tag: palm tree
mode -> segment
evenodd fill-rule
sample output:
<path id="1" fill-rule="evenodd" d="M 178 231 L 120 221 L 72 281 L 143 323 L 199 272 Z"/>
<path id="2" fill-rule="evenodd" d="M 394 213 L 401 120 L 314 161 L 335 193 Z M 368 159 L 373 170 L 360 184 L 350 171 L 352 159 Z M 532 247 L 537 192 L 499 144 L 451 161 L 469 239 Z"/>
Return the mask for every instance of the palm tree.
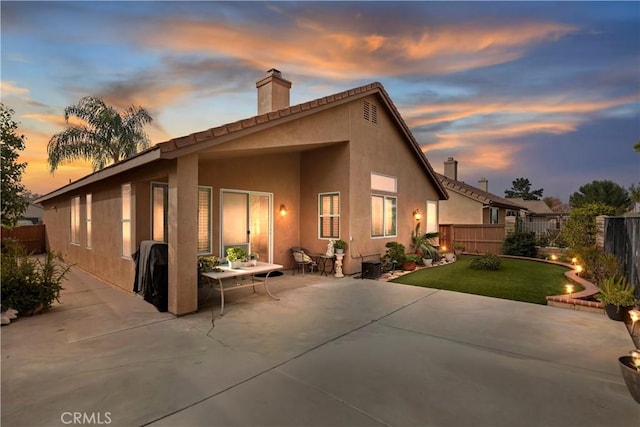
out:
<path id="1" fill-rule="evenodd" d="M 91 161 L 94 171 L 104 168 L 108 163 L 116 163 L 135 154 L 140 150 L 148 148 L 149 140 L 143 129 L 144 125 L 151 122 L 152 118 L 144 108 L 131 106 L 123 112 L 119 112 L 113 107 L 105 104 L 103 100 L 97 97 L 88 96 L 82 98 L 76 105 L 66 107 L 64 117 L 69 127 L 62 132 L 55 134 L 48 143 L 48 161 L 52 173 L 65 160 L 85 159 Z M 71 116 L 75 116 L 83 121 L 81 125 L 72 125 L 68 123 Z"/>

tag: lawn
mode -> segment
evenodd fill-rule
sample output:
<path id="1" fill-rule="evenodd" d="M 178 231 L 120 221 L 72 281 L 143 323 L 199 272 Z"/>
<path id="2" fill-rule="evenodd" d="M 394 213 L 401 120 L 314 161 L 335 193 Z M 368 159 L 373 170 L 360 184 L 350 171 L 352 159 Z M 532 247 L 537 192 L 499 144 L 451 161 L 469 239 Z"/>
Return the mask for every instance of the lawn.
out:
<path id="1" fill-rule="evenodd" d="M 489 271 L 475 270 L 468 267 L 473 256 L 459 256 L 457 261 L 451 264 L 437 267 L 421 269 L 393 280 L 397 283 L 468 293 L 539 304 L 546 304 L 545 296 L 565 294 L 565 289 L 564 285 L 570 283 L 565 277 L 566 268 L 555 265 L 532 261 L 502 258 L 502 268 L 498 271 Z M 574 293 L 583 289 L 578 285 L 574 284 Z"/>

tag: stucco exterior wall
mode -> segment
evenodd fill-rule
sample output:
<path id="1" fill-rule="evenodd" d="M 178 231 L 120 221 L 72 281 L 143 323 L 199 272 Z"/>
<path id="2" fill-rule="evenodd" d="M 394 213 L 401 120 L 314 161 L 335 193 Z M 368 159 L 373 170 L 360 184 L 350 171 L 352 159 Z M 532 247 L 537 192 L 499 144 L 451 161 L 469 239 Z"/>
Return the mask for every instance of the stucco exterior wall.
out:
<path id="1" fill-rule="evenodd" d="M 441 224 L 480 224 L 484 223 L 483 211 L 489 209 L 483 209 L 483 204 L 449 190 L 449 200 L 441 201 L 439 205 L 439 216 Z"/>

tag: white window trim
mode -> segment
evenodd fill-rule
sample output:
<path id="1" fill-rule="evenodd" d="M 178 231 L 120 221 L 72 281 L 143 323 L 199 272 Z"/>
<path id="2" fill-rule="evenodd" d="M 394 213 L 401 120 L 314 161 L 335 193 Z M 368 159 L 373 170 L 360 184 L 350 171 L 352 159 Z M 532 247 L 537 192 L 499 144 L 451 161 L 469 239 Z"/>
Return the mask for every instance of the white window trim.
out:
<path id="1" fill-rule="evenodd" d="M 382 226 L 383 234 L 381 235 L 375 235 L 371 234 L 372 226 L 372 221 L 370 225 L 370 237 L 373 239 L 382 239 L 386 238 L 397 237 L 397 232 L 398 226 L 397 222 L 398 204 L 398 197 L 395 195 L 380 194 L 376 193 L 372 193 L 371 197 L 383 197 L 383 217 L 382 215 L 383 222 Z M 386 200 L 390 198 L 395 199 L 396 203 L 395 202 L 396 214 L 396 225 L 394 234 L 386 234 L 386 221 L 387 219 L 384 210 Z M 373 212 L 370 212 L 370 219 L 372 220 L 373 214 Z"/>
<path id="2" fill-rule="evenodd" d="M 80 246 L 80 196 L 75 196 L 70 198 L 70 244 L 76 246 Z M 74 223 L 75 225 L 75 234 L 74 231 Z"/>
<path id="3" fill-rule="evenodd" d="M 92 193 L 87 193 L 85 196 L 85 212 L 86 216 L 85 220 L 86 228 L 86 249 L 91 250 L 92 248 L 93 233 L 92 222 Z"/>
<path id="4" fill-rule="evenodd" d="M 398 180 L 396 176 L 394 176 L 386 174 L 374 172 L 370 172 L 370 180 L 371 190 L 374 191 L 379 191 L 391 193 L 397 193 L 398 189 Z M 373 176 L 378 176 L 384 178 L 392 179 L 394 182 L 394 188 L 395 189 L 391 190 L 380 188 L 376 188 L 371 185 L 371 181 L 373 178 Z"/>
<path id="5" fill-rule="evenodd" d="M 121 257 L 125 259 L 131 259 L 131 255 L 133 252 L 133 237 L 134 233 L 133 226 L 133 216 L 134 206 L 133 187 L 131 183 L 127 183 L 121 184 L 121 192 L 120 199 L 121 205 L 120 209 L 121 213 L 121 229 L 120 244 Z M 124 218 L 123 203 L 123 194 L 125 185 L 129 187 L 129 218 L 127 219 Z M 130 247 L 129 250 L 130 254 L 124 254 L 124 245 L 123 236 L 124 230 L 122 226 L 125 223 L 129 223 L 129 243 Z"/>
<path id="6" fill-rule="evenodd" d="M 341 193 L 338 191 L 331 192 L 324 192 L 318 194 L 318 240 L 333 240 L 340 239 L 340 231 L 342 230 L 341 219 L 341 204 L 342 206 Z M 321 208 L 321 202 L 322 196 L 326 196 L 329 195 L 337 195 L 339 200 L 338 212 L 337 215 L 328 215 L 329 218 L 338 217 L 338 231 L 339 229 L 338 237 L 321 237 L 321 219 L 325 217 L 322 213 Z"/>

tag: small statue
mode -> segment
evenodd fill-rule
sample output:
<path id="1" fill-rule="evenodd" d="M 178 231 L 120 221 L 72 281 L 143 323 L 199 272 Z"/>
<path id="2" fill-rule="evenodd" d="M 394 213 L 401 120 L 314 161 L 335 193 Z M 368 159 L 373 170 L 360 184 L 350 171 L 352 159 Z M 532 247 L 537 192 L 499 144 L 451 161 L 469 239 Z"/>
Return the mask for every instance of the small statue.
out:
<path id="1" fill-rule="evenodd" d="M 334 245 L 335 241 L 332 239 L 328 241 L 327 250 L 325 254 L 328 257 L 333 257 L 334 255 Z"/>

